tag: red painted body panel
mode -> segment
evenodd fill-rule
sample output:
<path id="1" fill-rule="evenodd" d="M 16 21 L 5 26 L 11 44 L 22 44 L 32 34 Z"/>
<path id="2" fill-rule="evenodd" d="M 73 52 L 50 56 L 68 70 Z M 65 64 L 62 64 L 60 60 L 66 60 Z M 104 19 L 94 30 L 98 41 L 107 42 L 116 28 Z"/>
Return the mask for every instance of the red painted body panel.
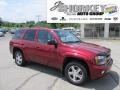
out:
<path id="1" fill-rule="evenodd" d="M 77 44 L 68 44 L 62 43 L 58 36 L 57 36 L 53 30 L 45 28 L 34 28 L 35 31 L 36 29 L 36 34 L 35 39 L 34 41 L 30 41 L 24 40 L 22 39 L 24 35 L 23 35 L 21 39 L 12 39 L 10 42 L 10 49 L 11 53 L 13 53 L 13 49 L 16 48 L 18 48 L 22 50 L 24 54 L 24 56 L 27 61 L 31 61 L 47 65 L 55 68 L 60 69 L 62 70 L 63 64 L 64 61 L 66 57 L 71 57 L 79 59 L 84 61 L 88 65 L 90 76 L 91 79 L 95 79 L 103 76 L 104 75 L 100 73 L 103 71 L 107 72 L 106 71 L 110 70 L 111 66 L 112 65 L 108 66 L 103 65 L 101 66 L 95 65 L 95 61 L 94 59 L 97 54 L 104 52 L 108 52 L 109 50 L 108 48 L 102 47 L 98 45 L 82 42 Z M 46 30 L 50 32 L 54 37 L 57 40 L 58 44 L 57 48 L 54 47 L 56 46 L 45 44 L 40 44 L 37 40 L 38 37 L 37 34 L 39 30 Z"/>

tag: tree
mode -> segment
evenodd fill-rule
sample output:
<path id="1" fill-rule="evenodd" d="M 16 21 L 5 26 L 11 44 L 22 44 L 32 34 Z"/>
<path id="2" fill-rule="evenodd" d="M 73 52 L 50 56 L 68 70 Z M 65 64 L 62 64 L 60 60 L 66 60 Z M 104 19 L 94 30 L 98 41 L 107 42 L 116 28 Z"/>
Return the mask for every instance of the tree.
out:
<path id="1" fill-rule="evenodd" d="M 56 29 L 57 28 L 57 24 L 56 23 L 52 23 L 50 24 L 52 28 Z"/>
<path id="2" fill-rule="evenodd" d="M 0 27 L 1 27 L 3 23 L 2 18 L 0 18 Z"/>
<path id="3" fill-rule="evenodd" d="M 35 23 L 35 21 L 27 21 L 26 24 L 27 27 L 34 27 Z"/>
<path id="4" fill-rule="evenodd" d="M 25 23 L 15 23 L 1 20 L 3 19 L 1 17 L 0 20 L 0 27 L 5 27 L 12 28 L 10 27 L 20 28 L 31 27 L 29 28 L 36 27 L 40 27 L 51 28 L 55 29 L 60 28 L 61 29 L 65 27 L 72 27 L 79 28 L 80 26 L 80 24 L 72 23 L 47 23 L 46 21 L 42 21 L 35 23 L 35 21 L 28 21 Z"/>

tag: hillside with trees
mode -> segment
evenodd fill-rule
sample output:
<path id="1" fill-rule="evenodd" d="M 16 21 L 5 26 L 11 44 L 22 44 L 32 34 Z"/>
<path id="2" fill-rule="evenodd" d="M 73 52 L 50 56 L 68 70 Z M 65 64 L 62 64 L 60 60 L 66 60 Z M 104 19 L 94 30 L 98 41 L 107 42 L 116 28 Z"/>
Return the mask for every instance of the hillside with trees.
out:
<path id="1" fill-rule="evenodd" d="M 57 28 L 69 27 L 73 27 L 78 28 L 80 27 L 80 24 L 77 24 L 73 23 L 75 24 L 71 23 L 48 23 L 45 21 L 40 21 L 36 23 L 35 21 L 26 21 L 26 23 L 15 23 L 2 20 L 2 18 L 0 18 L 0 27 L 13 28 L 24 28 L 29 27 L 30 28 L 37 27 L 41 27 L 52 28 L 56 29 Z"/>

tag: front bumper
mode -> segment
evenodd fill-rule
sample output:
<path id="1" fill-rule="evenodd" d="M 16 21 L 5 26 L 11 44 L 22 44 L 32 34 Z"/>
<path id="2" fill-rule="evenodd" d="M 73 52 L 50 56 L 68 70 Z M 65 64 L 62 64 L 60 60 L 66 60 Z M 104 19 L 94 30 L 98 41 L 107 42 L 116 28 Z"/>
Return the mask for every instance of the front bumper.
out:
<path id="1" fill-rule="evenodd" d="M 108 72 L 109 72 L 112 66 L 113 62 L 114 61 L 110 58 L 106 64 L 104 65 L 99 66 L 97 65 L 92 65 L 90 69 L 90 78 L 93 79 L 97 79 L 102 77 Z"/>

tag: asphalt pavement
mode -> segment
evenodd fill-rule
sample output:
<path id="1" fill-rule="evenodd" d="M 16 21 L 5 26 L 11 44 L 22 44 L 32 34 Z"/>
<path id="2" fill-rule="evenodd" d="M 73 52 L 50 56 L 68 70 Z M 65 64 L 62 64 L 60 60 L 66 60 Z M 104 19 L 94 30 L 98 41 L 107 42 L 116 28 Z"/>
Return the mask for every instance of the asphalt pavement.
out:
<path id="1" fill-rule="evenodd" d="M 57 70 L 46 66 L 33 63 L 31 63 L 24 67 L 20 67 L 15 64 L 13 58 L 12 60 L 12 56 L 9 51 L 9 42 L 11 38 L 11 35 L 7 33 L 5 37 L 0 37 L 0 90 L 120 90 L 120 52 L 120 40 L 99 40 L 85 39 L 85 41 L 101 45 L 107 47 L 109 47 L 112 51 L 112 57 L 114 61 L 114 63 L 110 72 L 104 77 L 100 79 L 96 80 L 91 80 L 87 82 L 82 86 L 76 86 L 71 84 L 66 81 L 64 77 L 62 77 L 60 71 Z"/>

